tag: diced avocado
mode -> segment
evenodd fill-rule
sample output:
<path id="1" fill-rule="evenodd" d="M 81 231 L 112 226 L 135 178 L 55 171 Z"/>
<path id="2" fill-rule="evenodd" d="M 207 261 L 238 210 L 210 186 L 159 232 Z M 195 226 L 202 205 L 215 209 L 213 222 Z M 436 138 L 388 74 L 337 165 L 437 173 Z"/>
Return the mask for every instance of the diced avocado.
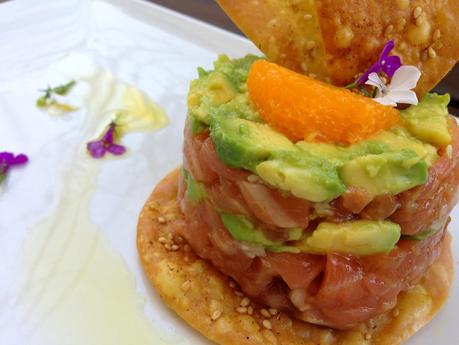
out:
<path id="1" fill-rule="evenodd" d="M 391 152 L 377 155 L 370 155 L 359 157 L 348 162 L 340 169 L 340 175 L 347 187 L 360 187 L 366 189 L 370 194 L 374 196 L 389 192 L 393 194 L 397 194 L 401 192 L 422 184 L 426 183 L 428 176 L 428 169 L 427 164 L 418 157 L 415 152 L 407 150 Z"/>
<path id="2" fill-rule="evenodd" d="M 256 166 L 256 173 L 264 180 L 273 186 L 289 192 L 298 197 L 314 202 L 327 202 L 332 200 L 342 194 L 346 190 L 345 186 L 340 179 L 336 168 L 325 159 L 319 158 L 300 151 L 301 152 L 280 152 L 274 155 L 274 159 L 268 160 L 261 163 Z"/>
<path id="3" fill-rule="evenodd" d="M 187 186 L 187 190 L 186 194 L 189 199 L 194 202 L 197 203 L 206 198 L 206 193 L 205 186 L 201 183 L 197 182 L 187 170 L 183 169 L 183 177 L 185 178 Z"/>
<path id="4" fill-rule="evenodd" d="M 316 230 L 294 245 L 303 252 L 318 254 L 325 254 L 334 252 L 358 255 L 371 255 L 390 252 L 394 247 L 400 238 L 401 234 L 401 229 L 398 224 L 388 221 L 379 221 L 357 220 L 337 224 L 324 222 L 319 224 Z"/>
<path id="5" fill-rule="evenodd" d="M 280 243 L 274 242 L 266 238 L 266 237 L 262 231 L 254 228 L 253 224 L 246 218 L 240 215 L 234 215 L 227 213 L 223 212 L 219 214 L 226 229 L 229 231 L 233 238 L 239 241 L 255 244 L 266 246 L 278 246 L 282 244 Z"/>
<path id="6" fill-rule="evenodd" d="M 292 229 L 288 229 L 288 240 L 291 241 L 300 240 L 298 239 L 302 238 L 304 231 L 302 228 L 290 228 Z"/>
<path id="7" fill-rule="evenodd" d="M 443 147 L 451 143 L 452 138 L 449 131 L 448 120 L 448 109 L 447 107 L 451 97 L 447 94 L 443 95 L 433 94 L 428 94 L 415 106 L 411 106 L 407 109 L 400 112 L 401 116 L 405 120 L 405 124 L 407 128 L 414 136 L 423 141 L 438 147 Z"/>
<path id="8" fill-rule="evenodd" d="M 191 115 L 192 115 L 198 120 L 208 125 L 210 121 L 210 115 L 213 107 L 226 103 L 236 97 L 236 90 L 227 77 L 222 73 L 216 71 L 214 72 L 195 80 L 191 82 L 191 85 L 188 97 L 188 108 Z"/>
<path id="9" fill-rule="evenodd" d="M 342 146 L 331 144 L 300 141 L 295 144 L 304 151 L 309 153 L 317 157 L 322 157 L 327 159 L 328 161 L 336 166 L 340 166 L 350 159 L 369 154 L 379 154 L 390 150 L 388 145 L 380 141 L 374 141 L 367 140 L 348 146 Z"/>
<path id="10" fill-rule="evenodd" d="M 190 114 L 189 113 L 188 120 L 189 122 L 191 127 L 191 131 L 193 135 L 195 135 L 204 132 L 208 127 L 208 126 L 199 120 L 194 116 Z"/>
<path id="11" fill-rule="evenodd" d="M 261 230 L 255 228 L 249 220 L 243 216 L 239 215 L 233 215 L 221 211 L 220 216 L 225 227 L 230 233 L 235 240 L 251 244 L 264 246 L 266 250 L 278 253 L 282 252 L 299 253 L 299 249 L 291 246 L 285 245 L 279 242 L 275 242 L 268 239 Z M 292 237 L 296 239 L 303 233 L 302 229 L 289 229 L 289 237 Z"/>
<path id="12" fill-rule="evenodd" d="M 214 70 L 210 71 L 206 71 L 202 68 L 198 68 L 198 72 L 199 78 L 191 82 L 188 98 L 188 104 L 189 114 L 193 116 L 202 123 L 209 125 L 214 113 L 223 111 L 223 112 L 236 110 L 236 113 L 243 118 L 257 118 L 258 115 L 254 109 L 250 107 L 250 103 L 248 99 L 246 82 L 250 67 L 259 57 L 252 55 L 248 55 L 240 59 L 230 59 L 222 54 L 214 64 Z M 220 108 L 230 101 L 232 106 Z"/>
<path id="13" fill-rule="evenodd" d="M 369 141 L 377 141 L 385 143 L 392 151 L 398 151 L 407 149 L 415 152 L 421 159 L 425 161 L 428 167 L 432 166 L 432 165 L 439 157 L 437 153 L 437 149 L 433 146 L 427 143 L 422 142 L 414 137 L 403 127 L 396 127 L 388 131 L 382 131 L 368 138 Z"/>
<path id="14" fill-rule="evenodd" d="M 218 157 L 227 165 L 238 168 L 243 168 L 251 170 L 260 162 L 269 158 L 273 152 L 281 150 L 297 150 L 293 143 L 283 135 L 272 129 L 267 124 L 257 123 L 243 119 L 220 116 L 213 119 L 211 123 L 210 132 Z"/>

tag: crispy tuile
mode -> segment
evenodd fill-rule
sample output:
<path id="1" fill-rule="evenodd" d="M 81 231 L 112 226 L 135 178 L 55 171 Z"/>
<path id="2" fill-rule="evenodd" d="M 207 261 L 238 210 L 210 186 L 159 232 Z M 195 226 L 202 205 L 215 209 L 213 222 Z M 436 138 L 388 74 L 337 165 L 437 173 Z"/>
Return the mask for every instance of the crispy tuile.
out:
<path id="1" fill-rule="evenodd" d="M 176 198 L 179 170 L 174 170 L 159 183 L 143 208 L 138 222 L 137 245 L 143 267 L 147 276 L 166 304 L 188 323 L 205 336 L 218 344 L 227 345 L 273 345 L 277 344 L 306 345 L 318 344 L 325 345 L 345 344 L 350 345 L 399 345 L 432 319 L 447 299 L 453 275 L 453 262 L 450 249 L 450 235 L 446 236 L 444 249 L 439 259 L 431 268 L 421 282 L 412 289 L 400 295 L 395 309 L 369 321 L 350 331 L 339 331 L 310 324 L 297 320 L 283 312 L 260 312 L 264 308 L 251 301 L 247 311 L 243 313 L 236 311 L 242 304 L 247 304 L 234 282 L 211 265 L 197 257 L 183 239 L 176 235 L 177 227 L 186 226 L 185 220 L 178 207 Z M 179 250 L 170 250 L 174 244 Z M 157 219 L 167 219 L 162 223 Z M 252 313 L 247 312 L 252 307 Z"/>
<path id="2" fill-rule="evenodd" d="M 334 0 L 218 0 L 219 4 L 241 29 L 271 61 L 308 75 L 312 75 L 340 86 L 346 85 L 353 81 L 358 73 L 362 73 L 377 60 L 384 44 L 392 38 L 396 44 L 394 54 L 400 55 L 404 64 L 418 66 L 423 73 L 417 87 L 417 94 L 421 96 L 433 88 L 459 60 L 459 4 L 457 0 L 420 1 L 397 0 L 366 0 L 358 1 Z"/>

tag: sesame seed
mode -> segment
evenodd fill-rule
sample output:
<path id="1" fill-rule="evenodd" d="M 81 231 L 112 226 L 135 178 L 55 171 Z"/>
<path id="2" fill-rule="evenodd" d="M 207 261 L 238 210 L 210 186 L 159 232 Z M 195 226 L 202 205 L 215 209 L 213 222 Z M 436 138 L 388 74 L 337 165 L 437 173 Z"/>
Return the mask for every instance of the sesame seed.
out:
<path id="1" fill-rule="evenodd" d="M 189 251 L 191 250 L 190 246 L 187 244 L 184 245 L 184 250 L 188 252 Z"/>
<path id="2" fill-rule="evenodd" d="M 317 76 L 317 75 L 313 73 L 309 73 L 308 76 L 311 78 L 316 78 Z"/>
<path id="3" fill-rule="evenodd" d="M 273 316 L 277 315 L 279 312 L 276 308 L 269 308 L 269 313 Z"/>
<path id="4" fill-rule="evenodd" d="M 173 236 L 172 233 L 168 233 L 168 236 L 167 237 L 169 241 L 172 241 L 173 240 Z"/>
<path id="5" fill-rule="evenodd" d="M 171 250 L 172 249 L 170 244 L 168 243 L 167 242 L 164 246 L 167 250 Z"/>
<path id="6" fill-rule="evenodd" d="M 262 323 L 263 327 L 269 330 L 273 329 L 272 328 L 271 322 L 270 321 L 265 319 Z"/>
<path id="7" fill-rule="evenodd" d="M 176 251 L 179 249 L 179 246 L 175 244 L 174 243 L 171 247 L 171 250 Z"/>
<path id="8" fill-rule="evenodd" d="M 248 309 L 247 311 L 247 307 L 239 307 L 235 309 L 237 310 L 236 311 L 239 313 L 243 314 L 247 313 Z"/>
<path id="9" fill-rule="evenodd" d="M 267 311 L 269 310 L 263 309 L 260 310 L 261 315 L 267 318 L 270 318 L 271 316 L 271 314 Z"/>
<path id="10" fill-rule="evenodd" d="M 309 41 L 305 43 L 307 44 L 305 46 L 307 50 L 311 50 L 311 49 L 315 48 L 316 44 L 316 42 L 312 40 Z"/>
<path id="11" fill-rule="evenodd" d="M 399 314 L 399 309 L 397 308 L 395 308 L 392 313 L 393 317 L 397 317 Z"/>
<path id="12" fill-rule="evenodd" d="M 428 56 L 433 59 L 434 58 L 437 56 L 435 49 L 431 47 L 429 47 L 428 50 Z"/>
<path id="13" fill-rule="evenodd" d="M 235 285 L 234 281 L 230 281 L 229 284 L 230 288 L 234 289 L 236 285 Z"/>
<path id="14" fill-rule="evenodd" d="M 392 25 L 388 25 L 385 30 L 384 35 L 385 36 L 387 37 L 388 36 L 393 32 L 394 28 L 395 27 L 391 24 Z"/>
<path id="15" fill-rule="evenodd" d="M 420 16 L 416 19 L 416 23 L 415 21 L 416 26 L 420 26 L 424 23 L 425 19 L 425 17 L 421 15 L 422 16 Z"/>
<path id="16" fill-rule="evenodd" d="M 158 242 L 163 243 L 163 244 L 167 242 L 166 238 L 165 238 L 161 236 L 161 237 L 158 238 Z"/>
<path id="17" fill-rule="evenodd" d="M 219 310 L 217 310 L 213 312 L 211 316 L 211 318 L 214 322 L 215 321 L 222 315 L 222 312 Z"/>
<path id="18" fill-rule="evenodd" d="M 407 44 L 405 42 L 401 42 L 398 47 L 399 50 L 401 51 L 405 51 L 407 47 Z"/>
<path id="19" fill-rule="evenodd" d="M 186 280 L 181 286 L 181 287 L 183 291 L 187 291 L 189 290 L 191 286 L 191 282 L 188 280 Z"/>
<path id="20" fill-rule="evenodd" d="M 249 315 L 253 315 L 253 313 L 254 311 L 252 306 L 250 306 L 247 308 L 247 312 Z"/>
<path id="21" fill-rule="evenodd" d="M 248 307 L 246 306 L 250 305 L 251 302 L 249 298 L 248 297 L 244 297 L 241 302 L 240 305 L 243 307 Z"/>
<path id="22" fill-rule="evenodd" d="M 365 338 L 366 340 L 370 340 L 372 337 L 373 336 L 369 333 L 367 333 L 366 335 L 365 333 Z"/>
<path id="23" fill-rule="evenodd" d="M 402 30 L 405 27 L 406 23 L 406 19 L 404 18 L 400 18 L 397 25 L 398 30 Z"/>
<path id="24" fill-rule="evenodd" d="M 164 224 L 166 221 L 167 220 L 163 217 L 161 216 L 157 218 L 157 220 L 160 224 Z"/>
<path id="25" fill-rule="evenodd" d="M 433 36 L 433 40 L 436 41 L 438 41 L 441 37 L 441 31 L 438 29 L 437 28 L 434 32 Z"/>
<path id="26" fill-rule="evenodd" d="M 421 7 L 419 6 L 418 6 L 414 8 L 413 13 L 413 18 L 416 19 L 421 16 L 421 15 L 423 11 Z"/>
<path id="27" fill-rule="evenodd" d="M 313 16 L 310 14 L 305 14 L 304 17 L 305 20 L 309 20 L 312 19 Z"/>
<path id="28" fill-rule="evenodd" d="M 236 291 L 234 292 L 236 296 L 241 297 L 245 296 L 243 294 L 243 293 L 240 292 L 240 291 Z"/>
<path id="29" fill-rule="evenodd" d="M 309 69 L 308 68 L 307 64 L 303 61 L 300 65 L 301 69 L 305 72 Z"/>

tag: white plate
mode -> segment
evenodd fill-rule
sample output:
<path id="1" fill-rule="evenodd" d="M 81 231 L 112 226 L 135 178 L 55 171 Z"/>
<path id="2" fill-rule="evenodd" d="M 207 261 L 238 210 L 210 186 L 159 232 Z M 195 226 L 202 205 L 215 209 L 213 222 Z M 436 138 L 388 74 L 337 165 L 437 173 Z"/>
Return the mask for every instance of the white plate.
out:
<path id="1" fill-rule="evenodd" d="M 234 57 L 257 51 L 250 42 L 237 36 L 159 7 L 136 1 L 19 0 L 0 5 L 0 150 L 28 153 L 31 160 L 26 167 L 12 172 L 0 196 L 0 344 L 62 345 L 79 344 L 139 344 L 143 340 L 153 344 L 207 344 L 206 340 L 191 329 L 164 306 L 144 278 L 135 249 L 135 229 L 139 211 L 154 185 L 181 161 L 182 130 L 186 111 L 186 97 L 189 81 L 196 77 L 196 66 L 210 67 L 217 54 L 224 53 Z M 55 63 L 76 52 L 91 58 L 93 62 L 122 80 L 145 91 L 169 114 L 170 124 L 162 131 L 128 135 L 124 141 L 130 151 L 125 157 L 94 163 L 82 157 L 84 144 L 102 124 L 88 124 L 88 116 L 99 116 L 88 108 L 60 117 L 52 117 L 36 109 L 34 102 L 38 95 L 37 90 L 59 79 Z M 449 303 L 435 319 L 408 342 L 412 345 L 433 344 L 451 345 L 457 343 L 454 332 L 459 322 L 457 277 Z M 86 271 L 92 280 L 87 283 L 70 279 L 67 285 L 62 285 L 62 277 L 72 277 L 82 273 L 79 258 L 87 256 L 84 240 L 89 236 L 96 238 L 87 247 L 95 243 L 97 256 L 88 256 L 86 263 L 100 271 L 100 281 Z M 57 210 L 69 217 L 77 213 L 75 220 L 62 227 L 46 226 L 46 220 Z M 69 234 L 63 243 L 49 244 L 63 239 L 56 234 L 68 232 L 67 226 L 79 230 Z M 94 257 L 107 259 L 107 263 L 118 263 L 119 269 L 96 263 Z M 63 193 L 77 196 L 82 205 L 68 201 Z M 457 208 L 450 228 L 456 230 L 459 220 Z M 28 278 L 21 275 L 32 267 L 39 267 Z M 455 236 L 453 251 L 457 254 L 459 247 L 459 236 Z M 94 291 L 98 286 L 105 290 L 97 296 Z M 80 65 L 75 65 L 75 74 L 82 73 Z M 40 248 L 35 239 L 47 240 Z M 43 236 L 43 228 L 55 230 Z M 139 296 L 146 296 L 144 307 Z M 87 208 L 91 220 L 84 218 Z M 61 262 L 49 262 L 50 257 Z M 39 256 L 37 248 L 44 249 Z M 135 307 L 129 308 L 129 300 Z"/>

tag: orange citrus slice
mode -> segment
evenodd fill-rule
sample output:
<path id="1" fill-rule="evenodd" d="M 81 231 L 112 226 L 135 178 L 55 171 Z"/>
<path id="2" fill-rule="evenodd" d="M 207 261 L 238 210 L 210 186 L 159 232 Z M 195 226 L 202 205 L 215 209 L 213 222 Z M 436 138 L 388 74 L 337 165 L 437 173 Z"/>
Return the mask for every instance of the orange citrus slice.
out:
<path id="1" fill-rule="evenodd" d="M 381 130 L 392 127 L 400 121 L 400 115 L 397 109 L 379 104 L 371 99 L 352 92 L 346 89 L 336 87 L 305 76 L 264 60 L 258 60 L 252 65 L 247 82 L 250 97 L 263 119 L 271 126 L 295 141 L 301 140 L 331 142 L 345 144 L 355 143 Z"/>

